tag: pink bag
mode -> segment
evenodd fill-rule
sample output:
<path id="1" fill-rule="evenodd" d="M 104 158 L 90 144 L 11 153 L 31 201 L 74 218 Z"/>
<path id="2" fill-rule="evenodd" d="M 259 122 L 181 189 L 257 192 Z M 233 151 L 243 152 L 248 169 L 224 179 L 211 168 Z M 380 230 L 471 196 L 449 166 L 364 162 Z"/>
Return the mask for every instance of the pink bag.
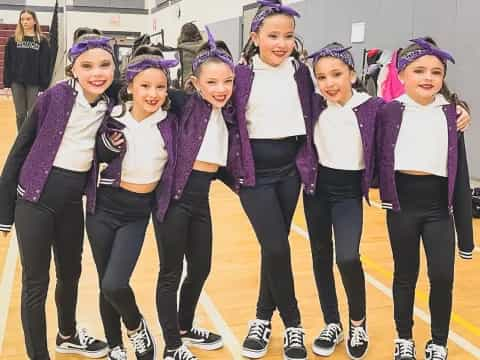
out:
<path id="1" fill-rule="evenodd" d="M 387 66 L 388 66 L 388 73 L 386 78 L 382 85 L 382 96 L 386 101 L 390 101 L 396 98 L 405 93 L 404 86 L 400 81 L 398 77 L 398 73 L 396 63 L 397 65 L 397 60 L 398 50 L 393 53 L 392 58 L 390 62 Z"/>

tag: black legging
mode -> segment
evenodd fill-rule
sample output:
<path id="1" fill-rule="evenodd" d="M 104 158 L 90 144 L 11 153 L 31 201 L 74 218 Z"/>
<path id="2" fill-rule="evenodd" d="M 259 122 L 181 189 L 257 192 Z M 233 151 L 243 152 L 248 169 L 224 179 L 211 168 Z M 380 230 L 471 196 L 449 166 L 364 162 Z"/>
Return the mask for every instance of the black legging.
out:
<path id="1" fill-rule="evenodd" d="M 85 173 L 79 173 L 61 169 L 53 168 L 50 173 L 48 179 L 38 203 L 34 203 L 18 198 L 15 210 L 15 220 L 22 270 L 22 285 L 21 314 L 27 352 L 30 359 L 37 360 L 43 360 L 50 359 L 48 352 L 47 341 L 45 304 L 49 285 L 49 273 L 52 248 L 53 248 L 56 272 L 56 280 L 55 299 L 57 310 L 58 325 L 60 333 L 66 336 L 74 335 L 76 331 L 76 312 L 78 285 L 81 272 L 81 265 L 84 231 L 84 221 L 82 197 L 87 177 Z"/>
<path id="2" fill-rule="evenodd" d="M 455 241 L 453 222 L 448 210 L 448 178 L 433 176 L 416 176 L 397 173 L 396 180 L 401 209 L 401 212 L 387 211 L 387 223 L 395 266 L 393 285 L 394 311 L 396 326 L 400 338 L 408 339 L 412 337 L 414 299 L 420 261 L 419 250 L 420 238 L 422 238 L 427 259 L 428 274 L 430 281 L 430 289 L 429 302 L 431 317 L 431 331 L 433 341 L 439 345 L 446 345 L 449 331 L 449 327 L 452 305 L 452 293 L 454 274 L 454 263 Z"/>
<path id="3" fill-rule="evenodd" d="M 117 188 L 101 186 L 97 195 L 97 204 L 95 214 L 87 216 L 86 227 L 99 278 L 100 290 L 100 311 L 107 340 L 110 348 L 122 345 L 122 339 L 120 318 L 128 330 L 134 330 L 138 328 L 142 317 L 135 300 L 133 291 L 129 284 L 130 279 L 135 267 L 143 245 L 147 226 L 149 221 L 153 197 L 152 193 L 148 194 L 140 194 Z"/>
<path id="4" fill-rule="evenodd" d="M 212 227 L 209 203 L 209 194 L 210 184 L 214 174 L 193 170 L 189 178 L 181 198 L 172 202 L 162 223 L 154 219 L 154 225 L 160 261 L 160 269 L 158 278 L 156 299 L 158 315 L 167 349 L 175 349 L 182 345 L 180 330 L 188 330 L 192 328 L 195 311 L 203 286 L 210 272 L 212 251 Z M 177 313 L 177 291 L 179 287 L 183 268 L 183 260 L 185 256 L 187 263 L 187 274 L 182 284 L 180 292 L 180 301 Z"/>
<path id="5" fill-rule="evenodd" d="M 330 169 L 320 166 L 315 196 L 308 196 L 304 194 L 304 209 L 307 222 L 313 261 L 314 274 L 325 323 L 339 323 L 340 319 L 333 270 L 333 252 L 332 225 L 334 230 L 335 240 L 335 258 L 340 272 L 347 296 L 349 308 L 349 315 L 352 320 L 359 321 L 365 317 L 365 283 L 364 274 L 360 259 L 359 246 L 361 238 L 363 221 L 363 214 L 361 184 L 361 172 Z"/>
<path id="6" fill-rule="evenodd" d="M 243 187 L 240 191 L 240 201 L 253 227 L 261 247 L 261 278 L 256 317 L 263 320 L 271 320 L 274 310 L 278 308 L 285 327 L 297 327 L 301 322 L 300 314 L 295 294 L 289 242 L 288 237 L 293 216 L 299 197 L 301 182 L 295 167 L 295 158 L 298 148 L 299 140 L 296 136 L 287 139 L 277 140 L 264 139 L 260 140 L 251 140 L 256 169 L 256 185 L 252 187 Z"/>

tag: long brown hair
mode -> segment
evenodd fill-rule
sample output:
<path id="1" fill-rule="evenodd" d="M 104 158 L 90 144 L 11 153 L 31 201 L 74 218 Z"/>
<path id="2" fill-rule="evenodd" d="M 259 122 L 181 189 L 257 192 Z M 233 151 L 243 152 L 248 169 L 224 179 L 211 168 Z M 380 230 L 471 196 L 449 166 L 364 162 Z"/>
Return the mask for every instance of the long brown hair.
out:
<path id="1" fill-rule="evenodd" d="M 43 37 L 38 19 L 36 13 L 32 10 L 27 8 L 23 8 L 25 9 L 21 10 L 15 32 L 15 40 L 18 42 L 23 41 L 24 37 L 25 36 L 23 27 L 21 23 L 21 16 L 26 13 L 32 16 L 33 19 L 35 23 L 34 26 L 34 30 L 36 39 L 40 42 L 41 38 Z"/>

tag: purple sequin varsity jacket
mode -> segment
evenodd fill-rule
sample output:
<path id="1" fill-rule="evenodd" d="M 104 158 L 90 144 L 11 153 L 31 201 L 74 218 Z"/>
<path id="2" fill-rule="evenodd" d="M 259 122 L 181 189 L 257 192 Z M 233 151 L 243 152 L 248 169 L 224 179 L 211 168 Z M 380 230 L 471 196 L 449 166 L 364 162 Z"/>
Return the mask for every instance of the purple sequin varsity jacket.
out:
<path id="1" fill-rule="evenodd" d="M 0 230 L 9 231 L 14 221 L 15 202 L 17 197 L 17 185 L 22 189 L 22 199 L 33 202 L 38 202 L 51 170 L 58 150 L 60 146 L 77 94 L 71 81 L 63 81 L 50 88 L 38 97 L 31 114 L 20 131 L 6 161 L 0 180 Z M 98 171 L 98 164 L 96 155 L 94 152 L 93 164 L 89 172 L 85 192 L 87 196 L 87 211 L 91 212 L 95 209 L 96 186 Z M 104 118 L 107 118 L 113 105 L 110 101 Z"/>
<path id="2" fill-rule="evenodd" d="M 472 218 L 471 195 L 469 181 L 469 174 L 463 133 L 458 133 L 456 123 L 457 117 L 455 103 L 442 106 L 447 120 L 448 138 L 447 171 L 448 181 L 448 207 L 454 218 L 457 235 L 460 256 L 467 259 L 472 258 L 472 253 L 474 248 Z M 384 105 L 378 114 L 377 155 L 377 166 L 379 170 L 379 179 L 380 195 L 383 208 L 393 211 L 402 211 L 398 196 L 395 178 L 395 148 L 402 122 L 405 105 L 396 100 Z"/>
<path id="3" fill-rule="evenodd" d="M 236 117 L 238 128 L 239 152 L 231 166 L 236 170 L 232 172 L 235 182 L 234 187 L 236 191 L 242 186 L 254 186 L 256 181 L 255 176 L 255 167 L 247 126 L 246 111 L 255 75 L 251 65 L 240 64 L 235 67 L 235 85 L 233 99 L 236 112 Z M 306 127 L 306 142 L 313 142 L 311 107 L 311 97 L 314 90 L 313 82 L 309 71 L 306 65 L 300 62 L 294 61 L 294 65 L 296 69 L 294 76 L 298 90 L 298 95 L 300 100 Z M 309 184 L 308 180 L 311 170 L 311 164 L 315 160 L 311 159 L 312 153 L 305 151 L 299 151 L 296 158 L 296 165 L 303 183 L 306 188 Z"/>

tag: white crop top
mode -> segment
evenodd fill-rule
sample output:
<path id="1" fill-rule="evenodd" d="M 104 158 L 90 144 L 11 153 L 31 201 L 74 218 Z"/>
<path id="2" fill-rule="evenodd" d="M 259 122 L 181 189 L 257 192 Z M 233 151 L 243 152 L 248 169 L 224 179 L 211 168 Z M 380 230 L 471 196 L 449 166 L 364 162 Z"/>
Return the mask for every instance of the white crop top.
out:
<path id="1" fill-rule="evenodd" d="M 253 63 L 254 79 L 246 110 L 247 127 L 250 138 L 267 139 L 283 138 L 293 136 L 306 134 L 305 121 L 299 96 L 297 84 L 294 77 L 295 71 L 292 58 L 287 58 L 283 63 L 276 67 L 273 67 L 263 62 L 257 54 L 252 58 Z"/>
<path id="2" fill-rule="evenodd" d="M 395 149 L 395 170 L 403 170 L 420 171 L 443 177 L 447 177 L 448 137 L 447 120 L 444 112 L 442 108 L 443 105 L 449 104 L 447 100 L 440 94 L 436 95 L 435 100 L 429 105 L 421 105 L 405 94 L 396 99 L 405 105 L 405 109 L 403 113 L 403 117 Z"/>
<path id="3" fill-rule="evenodd" d="M 228 132 L 227 127 L 220 109 L 213 109 L 210 116 L 205 134 L 198 154 L 196 160 L 217 164 L 221 166 L 225 166 L 227 162 L 228 148 Z"/>
<path id="4" fill-rule="evenodd" d="M 107 102 L 102 98 L 93 108 L 84 95 L 81 87 L 77 84 L 76 89 L 78 93 L 75 100 L 68 122 L 63 135 L 62 140 L 54 161 L 53 166 L 69 170 L 85 172 L 91 168 L 94 154 L 96 135 L 104 117 L 107 109 Z"/>
<path id="5" fill-rule="evenodd" d="M 361 170 L 365 169 L 365 161 L 361 135 L 357 118 L 353 109 L 366 101 L 371 97 L 367 94 L 358 92 L 353 89 L 353 95 L 344 106 L 338 104 L 333 102 L 327 102 L 328 106 L 321 114 L 314 128 L 314 141 L 319 158 L 320 164 L 326 167 L 343 170 Z"/>
<path id="6" fill-rule="evenodd" d="M 126 141 L 126 152 L 122 164 L 122 171 L 121 180 L 127 182 L 137 184 L 149 184 L 159 181 L 162 175 L 168 159 L 168 154 L 166 149 L 164 140 L 158 128 L 158 123 L 164 120 L 167 116 L 167 112 L 161 109 L 143 120 L 139 122 L 133 118 L 130 112 L 126 112 L 121 118 L 115 118 L 126 126 L 122 131 Z"/>

